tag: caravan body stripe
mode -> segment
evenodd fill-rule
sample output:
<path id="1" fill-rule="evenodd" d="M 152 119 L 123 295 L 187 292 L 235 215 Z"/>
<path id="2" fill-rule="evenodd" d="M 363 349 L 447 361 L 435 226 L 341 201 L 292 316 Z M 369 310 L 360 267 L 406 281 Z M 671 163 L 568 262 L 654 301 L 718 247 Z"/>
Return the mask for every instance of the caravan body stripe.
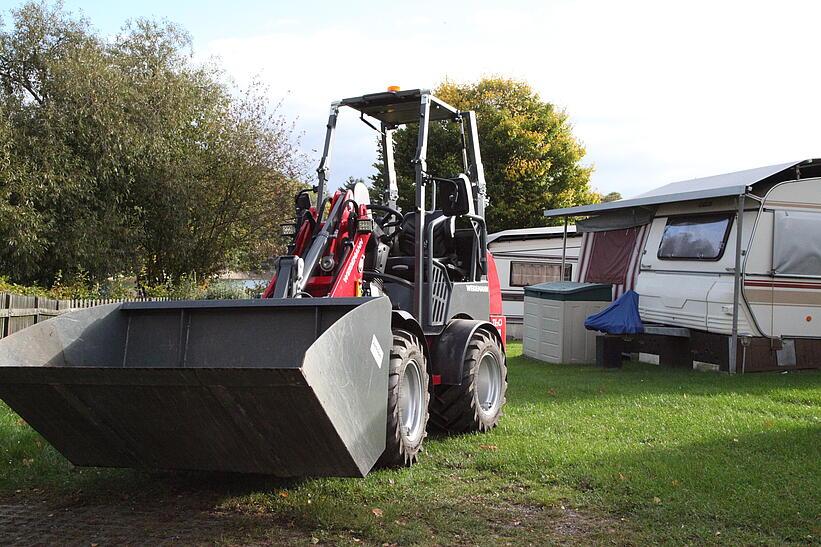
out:
<path id="1" fill-rule="evenodd" d="M 790 281 L 773 281 L 753 280 L 745 280 L 745 286 L 752 287 L 780 288 L 797 289 L 814 289 L 821 290 L 821 282 L 812 282 L 798 281 L 794 282 Z"/>

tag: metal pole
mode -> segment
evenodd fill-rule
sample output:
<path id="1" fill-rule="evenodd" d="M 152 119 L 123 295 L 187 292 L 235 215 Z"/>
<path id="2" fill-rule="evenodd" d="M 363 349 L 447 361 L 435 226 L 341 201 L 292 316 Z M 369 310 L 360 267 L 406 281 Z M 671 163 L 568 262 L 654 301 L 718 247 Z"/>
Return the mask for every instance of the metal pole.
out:
<path id="1" fill-rule="evenodd" d="M 732 332 L 729 351 L 729 371 L 732 375 L 736 372 L 739 308 L 741 292 L 742 271 L 742 237 L 743 219 L 745 200 L 745 193 L 738 197 L 738 208 L 736 218 L 736 240 L 735 261 L 734 276 Z"/>
<path id="2" fill-rule="evenodd" d="M 479 248 L 478 253 L 481 272 L 477 272 L 473 269 L 471 280 L 480 280 L 481 274 L 486 273 L 487 239 L 487 224 L 485 220 L 485 210 L 487 203 L 487 188 L 479 143 L 478 127 L 475 111 L 464 111 L 460 113 L 465 131 L 463 145 L 463 152 L 467 153 L 469 169 L 467 174 L 472 184 L 475 188 L 475 215 L 483 220 L 479 223 L 471 222 L 477 234 Z"/>
<path id="3" fill-rule="evenodd" d="M 382 123 L 382 144 L 383 158 L 386 181 L 386 189 L 384 199 L 386 205 L 395 209 L 397 208 L 397 201 L 399 197 L 397 179 L 395 168 L 393 144 L 393 137 L 394 129 Z"/>
<path id="4" fill-rule="evenodd" d="M 487 195 L 487 187 L 479 145 L 478 128 L 475 112 L 471 111 L 466 111 L 461 113 L 463 121 L 466 125 L 467 139 L 466 143 L 467 147 L 469 166 L 469 172 L 467 173 L 472 184 L 476 186 L 477 191 L 475 212 L 479 216 L 484 218 Z"/>
<path id="5" fill-rule="evenodd" d="M 562 258 L 560 276 L 560 281 L 564 281 L 564 275 L 566 260 L 567 241 L 568 225 L 568 217 L 566 216 L 562 218 L 564 218 L 563 242 L 562 253 Z"/>
<path id="6" fill-rule="evenodd" d="M 460 113 L 457 119 L 460 127 L 461 147 L 463 166 L 464 171 L 470 178 L 470 166 L 468 158 L 467 145 L 465 129 L 465 123 L 464 119 Z"/>
<path id="7" fill-rule="evenodd" d="M 317 200 L 316 204 L 317 210 L 317 221 L 321 220 L 323 211 L 319 210 L 323 201 L 327 183 L 327 177 L 329 170 L 329 163 L 333 142 L 339 108 L 339 103 L 332 103 L 326 129 L 326 136 L 324 144 L 323 153 L 320 163 L 317 169 L 318 178 L 319 180 L 316 191 Z M 317 227 L 319 226 L 319 222 L 317 222 Z"/>
<path id="8" fill-rule="evenodd" d="M 426 158 L 428 139 L 430 104 L 430 95 L 425 93 L 421 95 L 420 115 L 416 155 L 413 161 L 415 168 L 417 229 L 416 229 L 414 274 L 415 274 L 413 309 L 414 315 L 419 322 L 423 324 L 424 296 L 424 259 L 425 250 L 424 246 L 425 206 L 425 196 Z"/>

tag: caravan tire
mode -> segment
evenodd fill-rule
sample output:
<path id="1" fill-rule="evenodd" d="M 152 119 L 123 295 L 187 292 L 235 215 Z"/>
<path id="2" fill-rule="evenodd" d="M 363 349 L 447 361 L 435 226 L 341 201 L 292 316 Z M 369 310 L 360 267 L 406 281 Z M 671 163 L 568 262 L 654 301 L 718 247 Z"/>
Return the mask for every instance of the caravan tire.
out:
<path id="1" fill-rule="evenodd" d="M 401 329 L 394 329 L 389 366 L 386 448 L 377 464 L 378 467 L 394 467 L 409 466 L 416 462 L 424 440 L 427 435 L 428 407 L 430 398 L 429 391 L 429 380 L 424 352 L 418 338 L 409 332 Z"/>
<path id="2" fill-rule="evenodd" d="M 468 343 L 460 385 L 440 385 L 436 387 L 430 406 L 430 422 L 437 430 L 448 433 L 460 433 L 488 431 L 497 425 L 506 401 L 507 371 L 504 355 L 496 339 L 484 330 L 479 329 L 472 336 Z"/>

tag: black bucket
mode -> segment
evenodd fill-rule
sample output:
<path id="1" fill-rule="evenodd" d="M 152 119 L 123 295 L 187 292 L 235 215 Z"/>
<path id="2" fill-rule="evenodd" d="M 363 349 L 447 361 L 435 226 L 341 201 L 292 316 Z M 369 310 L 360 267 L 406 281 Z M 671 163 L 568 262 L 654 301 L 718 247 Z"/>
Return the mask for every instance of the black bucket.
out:
<path id="1" fill-rule="evenodd" d="M 389 299 L 382 298 L 191 301 L 113 304 L 71 312 L 26 329 L 0 341 L 0 397 L 75 465 L 156 469 L 181 469 L 270 474 L 278 476 L 365 476 L 385 448 L 388 361 L 391 341 Z"/>

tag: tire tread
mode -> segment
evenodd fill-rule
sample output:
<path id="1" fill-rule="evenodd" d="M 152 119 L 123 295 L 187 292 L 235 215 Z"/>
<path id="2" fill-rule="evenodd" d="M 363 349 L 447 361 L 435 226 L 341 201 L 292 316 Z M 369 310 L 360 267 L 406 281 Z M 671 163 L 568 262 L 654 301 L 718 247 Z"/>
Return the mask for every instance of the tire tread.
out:
<path id="1" fill-rule="evenodd" d="M 417 337 L 409 331 L 398 329 L 393 329 L 393 340 L 390 352 L 389 367 L 387 420 L 386 427 L 386 447 L 376 466 L 380 468 L 410 466 L 416 462 L 427 434 L 426 427 L 419 442 L 414 446 L 407 446 L 403 440 L 400 428 L 399 414 L 397 406 L 400 387 L 400 378 L 404 370 L 403 366 L 415 349 L 417 354 L 416 358 L 420 368 L 422 384 L 427 388 L 429 383 L 424 354 L 422 347 Z M 429 390 L 425 389 L 423 426 L 426 426 L 429 418 L 429 408 L 430 395 Z"/>
<path id="2" fill-rule="evenodd" d="M 431 399 L 429 424 L 435 429 L 448 433 L 483 432 L 495 427 L 503 413 L 503 408 L 506 401 L 507 371 L 504 355 L 495 339 L 483 329 L 479 329 L 473 335 L 468 343 L 466 357 L 462 371 L 461 385 L 443 385 L 437 386 Z M 477 408 L 474 395 L 475 387 L 475 374 L 481 354 L 488 345 L 496 346 L 503 359 L 500 365 L 503 377 L 501 398 L 499 412 L 489 421 L 483 420 Z"/>

